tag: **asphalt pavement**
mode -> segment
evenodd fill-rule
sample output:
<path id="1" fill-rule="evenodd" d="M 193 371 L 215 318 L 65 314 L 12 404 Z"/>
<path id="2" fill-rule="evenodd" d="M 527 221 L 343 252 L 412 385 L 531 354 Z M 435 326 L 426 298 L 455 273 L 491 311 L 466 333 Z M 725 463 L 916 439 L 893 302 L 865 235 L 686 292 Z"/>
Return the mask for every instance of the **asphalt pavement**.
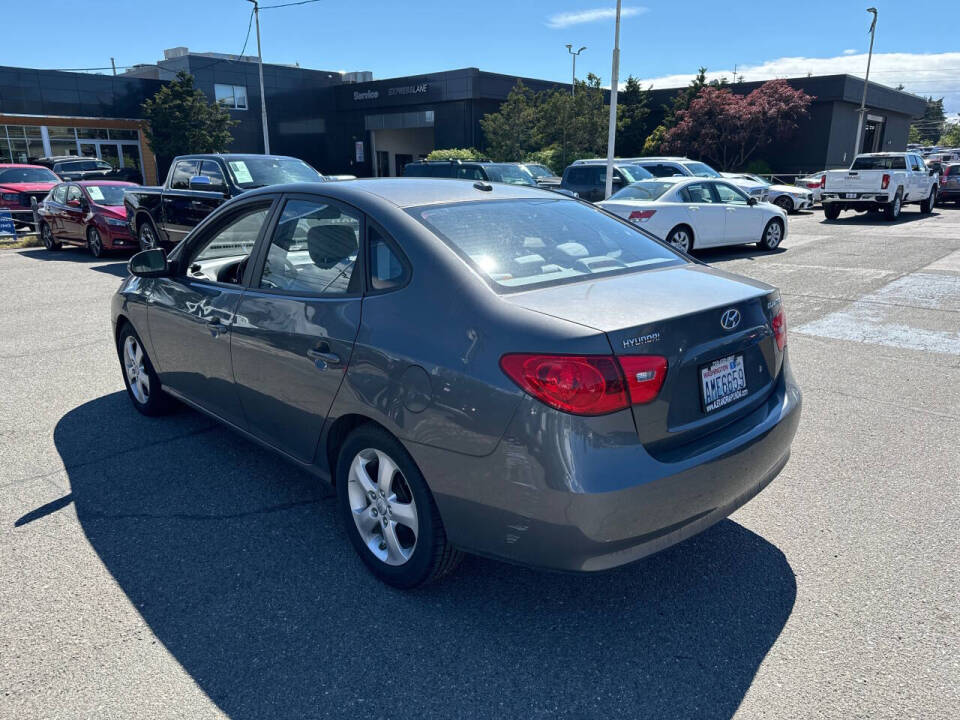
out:
<path id="1" fill-rule="evenodd" d="M 897 223 L 848 213 L 829 223 L 819 211 L 792 216 L 785 245 L 773 254 L 750 247 L 703 251 L 703 261 L 780 286 L 786 306 L 790 356 L 804 392 L 803 417 L 788 466 L 772 485 L 732 517 L 697 537 L 629 567 L 590 577 L 544 573 L 470 556 L 451 578 L 416 592 L 395 591 L 375 581 L 352 551 L 335 516 L 332 497 L 310 477 L 191 410 L 154 420 L 136 414 L 125 395 L 109 324 L 109 297 L 125 273 L 125 256 L 93 260 L 83 249 L 0 251 L 0 718 L 306 718 L 310 717 L 953 718 L 960 716 L 960 572 L 960 206 L 941 207 L 927 217 L 910 205 Z"/>

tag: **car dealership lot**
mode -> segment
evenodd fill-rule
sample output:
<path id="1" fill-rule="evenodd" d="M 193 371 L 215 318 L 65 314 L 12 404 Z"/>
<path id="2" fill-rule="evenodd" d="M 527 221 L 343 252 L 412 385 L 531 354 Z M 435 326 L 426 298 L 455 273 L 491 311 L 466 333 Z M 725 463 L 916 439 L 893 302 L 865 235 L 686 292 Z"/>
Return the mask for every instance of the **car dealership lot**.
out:
<path id="1" fill-rule="evenodd" d="M 594 577 L 547 574 L 471 557 L 446 581 L 412 593 L 396 592 L 373 579 L 347 545 L 334 513 L 334 499 L 310 478 L 191 410 L 155 421 L 136 414 L 125 395 L 109 329 L 108 299 L 125 272 L 125 257 L 95 261 L 82 249 L 0 251 L 0 490 L 0 693 L 0 717 L 298 717 L 356 715 L 499 716 L 760 717 L 952 717 L 960 711 L 957 652 L 960 446 L 960 208 L 951 205 L 923 218 L 912 205 L 897 222 L 848 214 L 829 224 L 820 212 L 791 216 L 789 235 L 778 253 L 733 247 L 704 252 L 700 259 L 780 286 L 786 304 L 791 360 L 804 392 L 805 407 L 791 462 L 767 490 L 714 529 L 637 564 Z"/>

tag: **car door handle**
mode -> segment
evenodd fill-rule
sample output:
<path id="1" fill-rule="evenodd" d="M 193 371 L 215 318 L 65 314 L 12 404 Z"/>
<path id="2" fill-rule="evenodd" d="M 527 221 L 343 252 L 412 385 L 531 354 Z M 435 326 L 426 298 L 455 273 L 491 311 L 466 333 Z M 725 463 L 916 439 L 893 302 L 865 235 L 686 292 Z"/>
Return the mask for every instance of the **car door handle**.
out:
<path id="1" fill-rule="evenodd" d="M 698 211 L 699 209 L 699 207 L 693 206 L 689 206 L 688 209 L 692 211 Z"/>
<path id="2" fill-rule="evenodd" d="M 212 318 L 207 321 L 208 330 L 209 329 L 212 336 L 215 338 L 228 331 L 228 327 L 221 322 L 219 318 Z"/>
<path id="3" fill-rule="evenodd" d="M 326 367 L 335 366 L 340 363 L 340 358 L 337 354 L 330 352 L 326 352 L 316 348 L 310 348 L 306 353 L 309 358 L 313 360 L 318 369 L 325 369 Z"/>

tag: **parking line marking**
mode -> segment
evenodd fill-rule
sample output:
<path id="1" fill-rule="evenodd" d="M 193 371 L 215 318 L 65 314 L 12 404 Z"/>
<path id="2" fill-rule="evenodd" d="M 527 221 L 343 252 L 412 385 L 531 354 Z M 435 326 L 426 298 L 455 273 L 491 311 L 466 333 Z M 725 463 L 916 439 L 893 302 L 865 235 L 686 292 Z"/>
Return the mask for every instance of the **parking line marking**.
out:
<path id="1" fill-rule="evenodd" d="M 923 271 L 956 273 L 960 275 L 960 250 L 957 250 L 923 268 Z"/>

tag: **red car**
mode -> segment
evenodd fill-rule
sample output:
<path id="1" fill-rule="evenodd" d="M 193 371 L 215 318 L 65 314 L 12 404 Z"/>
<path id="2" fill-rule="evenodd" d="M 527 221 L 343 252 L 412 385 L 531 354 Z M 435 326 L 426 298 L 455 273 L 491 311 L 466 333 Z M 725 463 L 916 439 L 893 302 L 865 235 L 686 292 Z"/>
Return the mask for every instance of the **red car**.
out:
<path id="1" fill-rule="evenodd" d="M 101 257 L 106 250 L 138 248 L 137 240 L 131 235 L 123 201 L 124 190 L 138 187 L 134 182 L 88 180 L 57 184 L 39 207 L 41 239 L 48 250 L 58 250 L 63 243 L 87 247 L 95 257 Z"/>
<path id="2" fill-rule="evenodd" d="M 33 224 L 32 199 L 36 199 L 38 203 L 43 200 L 48 193 L 61 180 L 49 169 L 38 165 L 20 164 L 0 164 L 0 210 L 10 210 L 15 221 Z"/>

